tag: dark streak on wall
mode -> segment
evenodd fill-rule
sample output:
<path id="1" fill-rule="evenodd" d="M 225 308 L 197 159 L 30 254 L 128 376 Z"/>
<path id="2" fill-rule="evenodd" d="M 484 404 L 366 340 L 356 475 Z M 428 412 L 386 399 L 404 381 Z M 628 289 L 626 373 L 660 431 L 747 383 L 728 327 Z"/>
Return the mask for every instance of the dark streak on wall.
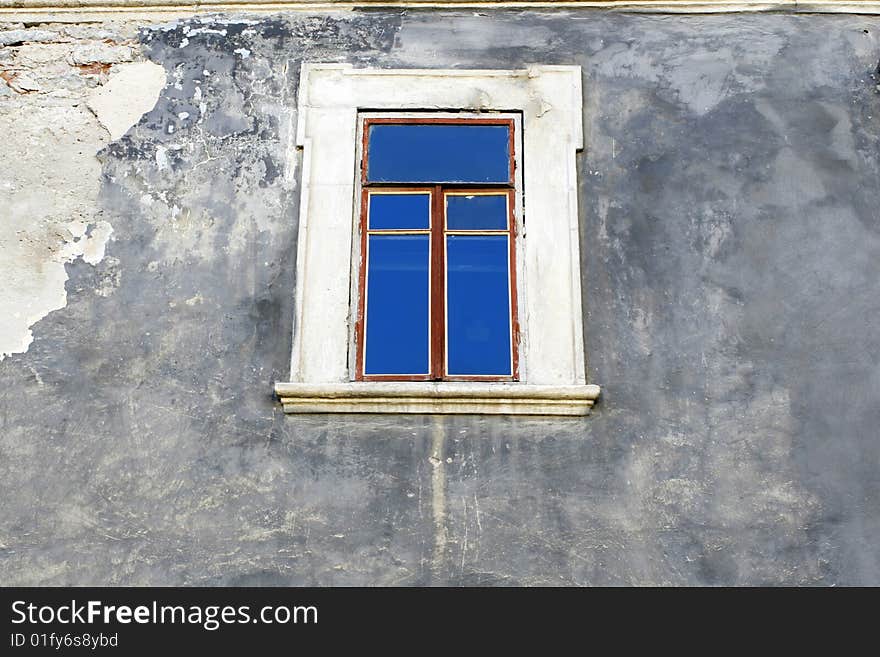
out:
<path id="1" fill-rule="evenodd" d="M 68 305 L 37 323 L 30 350 L 0 362 L 0 584 L 544 584 L 880 584 L 880 294 L 879 100 L 871 76 L 878 58 L 879 19 L 853 16 L 639 16 L 586 12 L 371 11 L 321 15 L 227 16 L 145 28 L 140 35 L 150 59 L 165 66 L 169 82 L 153 112 L 102 153 L 101 215 L 115 228 L 104 263 L 69 265 Z M 603 386 L 604 396 L 588 419 L 283 416 L 271 384 L 288 377 L 298 196 L 289 147 L 302 60 L 386 67 L 518 68 L 529 63 L 579 64 L 584 70 L 586 150 L 579 160 L 588 377 Z M 119 285 L 109 297 L 93 294 L 109 276 Z"/>

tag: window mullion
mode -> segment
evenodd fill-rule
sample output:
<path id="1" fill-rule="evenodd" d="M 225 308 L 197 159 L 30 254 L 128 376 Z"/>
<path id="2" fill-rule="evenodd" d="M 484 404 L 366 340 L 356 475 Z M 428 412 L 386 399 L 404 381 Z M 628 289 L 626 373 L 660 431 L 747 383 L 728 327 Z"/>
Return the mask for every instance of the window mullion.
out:
<path id="1" fill-rule="evenodd" d="M 431 377 L 436 380 L 442 380 L 445 375 L 445 299 L 444 234 L 443 200 L 442 186 L 434 186 L 431 222 L 432 247 L 431 252 L 431 352 L 432 356 L 431 369 Z"/>

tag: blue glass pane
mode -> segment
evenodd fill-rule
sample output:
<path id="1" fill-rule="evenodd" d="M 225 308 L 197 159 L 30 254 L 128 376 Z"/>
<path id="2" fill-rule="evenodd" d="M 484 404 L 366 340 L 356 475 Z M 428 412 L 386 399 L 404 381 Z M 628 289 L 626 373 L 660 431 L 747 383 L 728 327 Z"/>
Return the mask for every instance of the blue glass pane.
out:
<path id="1" fill-rule="evenodd" d="M 429 357 L 429 235 L 370 235 L 368 245 L 365 356 L 365 374 L 427 374 Z"/>
<path id="2" fill-rule="evenodd" d="M 508 237 L 504 235 L 480 236 L 456 236 L 447 236 L 447 367 L 449 375 L 511 375 L 510 310 L 508 260 Z"/>
<path id="3" fill-rule="evenodd" d="M 394 229 L 398 230 L 413 229 L 430 229 L 430 194 L 381 194 L 371 193 L 369 199 L 369 229 L 373 230 Z"/>
<path id="4" fill-rule="evenodd" d="M 448 230 L 506 230 L 508 221 L 507 204 L 507 195 L 446 195 L 446 217 Z"/>
<path id="5" fill-rule="evenodd" d="M 369 133 L 367 177 L 369 182 L 423 183 L 507 183 L 510 176 L 509 127 L 504 125 L 374 124 L 369 127 Z"/>

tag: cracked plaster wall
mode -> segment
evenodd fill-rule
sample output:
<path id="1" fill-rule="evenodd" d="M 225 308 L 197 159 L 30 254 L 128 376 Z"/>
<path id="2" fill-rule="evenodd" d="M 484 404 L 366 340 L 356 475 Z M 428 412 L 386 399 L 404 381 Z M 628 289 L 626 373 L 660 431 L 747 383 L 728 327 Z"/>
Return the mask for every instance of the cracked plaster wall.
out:
<path id="1" fill-rule="evenodd" d="M 877 18 L 853 16 L 638 16 L 591 11 L 368 11 L 319 14 L 227 15 L 161 23 L 8 25 L 0 27 L 0 124 L 4 138 L 0 174 L 2 296 L 0 384 L 0 584 L 880 584 L 880 393 L 878 173 Z M 579 159 L 588 378 L 603 385 L 604 396 L 589 419 L 283 416 L 270 385 L 287 377 L 298 195 L 297 156 L 292 150 L 299 65 L 303 59 L 388 67 L 518 68 L 530 63 L 580 64 L 584 69 L 586 151 Z M 126 86 L 124 71 L 140 66 L 151 84 Z M 124 121 L 117 111 L 142 88 Z"/>

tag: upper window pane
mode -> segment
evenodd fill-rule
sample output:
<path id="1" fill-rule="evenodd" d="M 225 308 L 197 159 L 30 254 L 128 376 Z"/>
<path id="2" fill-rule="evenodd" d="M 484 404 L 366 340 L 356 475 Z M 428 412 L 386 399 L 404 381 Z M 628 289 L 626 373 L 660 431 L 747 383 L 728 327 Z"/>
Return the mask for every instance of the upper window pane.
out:
<path id="1" fill-rule="evenodd" d="M 369 198 L 369 218 L 368 229 L 373 230 L 403 230 L 430 229 L 430 193 L 370 193 Z"/>
<path id="2" fill-rule="evenodd" d="M 368 124 L 367 182 L 422 183 L 510 183 L 510 129 L 508 125 L 466 124 Z"/>
<path id="3" fill-rule="evenodd" d="M 476 194 L 472 195 L 452 194 L 446 195 L 446 230 L 508 230 L 508 209 L 507 204 L 508 198 L 506 194 Z"/>

